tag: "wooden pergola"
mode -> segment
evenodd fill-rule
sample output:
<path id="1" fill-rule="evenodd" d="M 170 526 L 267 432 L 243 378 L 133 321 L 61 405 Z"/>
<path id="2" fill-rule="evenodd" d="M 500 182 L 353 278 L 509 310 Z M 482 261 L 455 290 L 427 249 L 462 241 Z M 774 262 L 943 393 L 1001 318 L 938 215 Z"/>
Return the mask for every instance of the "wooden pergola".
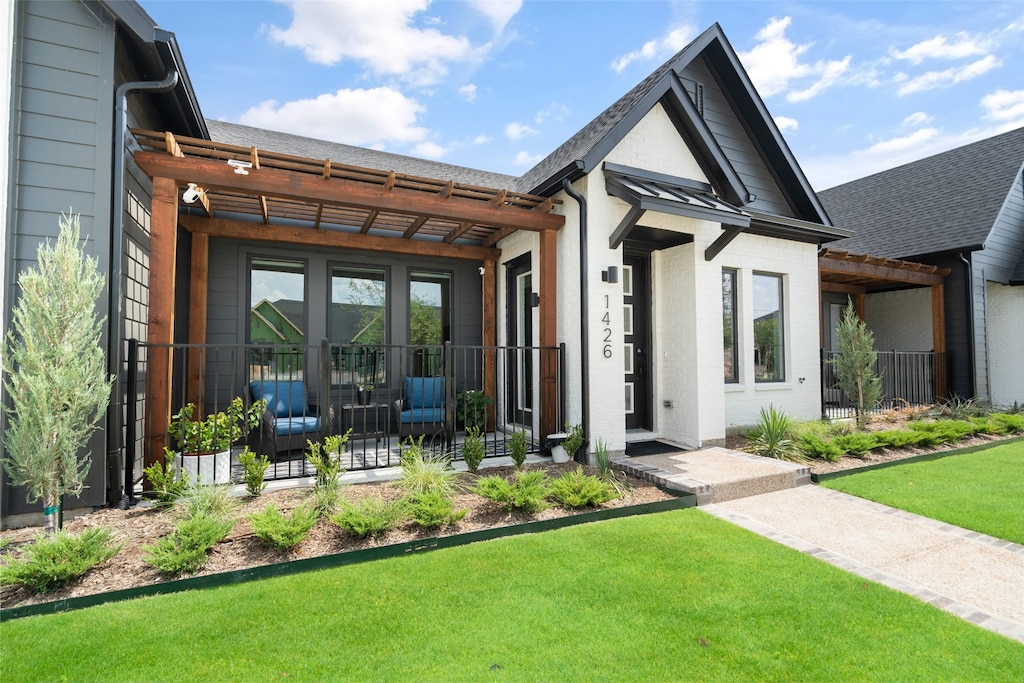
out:
<path id="1" fill-rule="evenodd" d="M 818 265 L 819 273 L 819 292 L 835 292 L 851 295 L 858 317 L 864 320 L 864 296 L 871 290 L 886 286 L 899 285 L 927 286 L 931 288 L 933 352 L 944 353 L 946 349 L 945 337 L 944 280 L 951 270 L 931 265 L 883 257 L 878 257 L 825 248 L 819 255 Z"/>
<path id="2" fill-rule="evenodd" d="M 151 226 L 149 316 L 148 342 L 167 345 L 173 341 L 177 230 L 179 224 L 192 234 L 190 286 L 189 343 L 206 344 L 207 297 L 210 237 L 471 260 L 483 263 L 483 345 L 496 345 L 496 285 L 499 241 L 519 230 L 539 232 L 539 346 L 557 346 L 556 308 L 557 236 L 565 217 L 551 212 L 556 202 L 546 197 L 350 165 L 154 131 L 131 130 L 142 149 L 134 153 L 135 162 L 153 181 Z M 163 435 L 169 416 L 170 362 L 155 353 L 148 366 L 149 443 L 146 450 L 147 465 L 162 455 Z M 550 423 L 541 425 L 544 434 L 554 432 L 557 379 L 553 368 L 541 378 L 541 412 Z M 192 203 L 184 200 L 184 189 L 198 195 Z M 198 367 L 188 372 L 198 378 Z M 494 386 L 484 387 L 493 396 Z"/>

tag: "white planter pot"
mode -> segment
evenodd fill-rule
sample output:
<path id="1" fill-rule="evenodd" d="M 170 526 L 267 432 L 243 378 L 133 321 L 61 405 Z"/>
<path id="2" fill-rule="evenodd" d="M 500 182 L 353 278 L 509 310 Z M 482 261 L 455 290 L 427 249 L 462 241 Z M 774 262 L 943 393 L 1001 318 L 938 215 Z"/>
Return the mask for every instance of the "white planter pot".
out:
<path id="1" fill-rule="evenodd" d="M 222 452 L 207 454 L 180 454 L 180 471 L 188 474 L 190 481 L 194 484 L 206 485 L 231 483 L 231 451 L 227 450 Z"/>
<path id="2" fill-rule="evenodd" d="M 565 448 L 561 445 L 556 445 L 551 447 L 552 459 L 553 463 L 563 463 L 568 462 L 569 458 Z"/>

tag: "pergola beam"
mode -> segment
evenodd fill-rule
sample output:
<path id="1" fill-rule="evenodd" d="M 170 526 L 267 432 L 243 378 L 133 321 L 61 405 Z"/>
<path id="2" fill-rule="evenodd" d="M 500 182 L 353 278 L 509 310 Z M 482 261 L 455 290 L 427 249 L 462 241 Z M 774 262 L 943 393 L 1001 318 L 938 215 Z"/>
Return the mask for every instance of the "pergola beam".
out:
<path id="1" fill-rule="evenodd" d="M 446 244 L 442 242 L 406 240 L 325 229 L 317 230 L 287 226 L 265 226 L 259 223 L 225 219 L 213 219 L 182 215 L 179 219 L 182 226 L 196 234 L 206 234 L 212 237 L 277 243 L 328 247 L 390 253 L 443 257 L 476 261 L 496 260 L 500 255 L 500 250 L 469 245 Z"/>
<path id="2" fill-rule="evenodd" d="M 470 221 L 500 229 L 507 228 L 536 231 L 559 230 L 564 223 L 564 216 L 527 210 L 508 205 L 496 206 L 488 202 L 458 197 L 449 197 L 399 188 L 391 188 L 336 178 L 326 179 L 316 176 L 272 168 L 252 169 L 247 176 L 236 175 L 230 166 L 213 160 L 189 157 L 182 158 L 156 152 L 140 151 L 135 154 L 136 163 L 150 176 L 168 178 L 180 183 L 195 182 L 204 186 L 268 197 L 434 218 L 462 223 Z"/>

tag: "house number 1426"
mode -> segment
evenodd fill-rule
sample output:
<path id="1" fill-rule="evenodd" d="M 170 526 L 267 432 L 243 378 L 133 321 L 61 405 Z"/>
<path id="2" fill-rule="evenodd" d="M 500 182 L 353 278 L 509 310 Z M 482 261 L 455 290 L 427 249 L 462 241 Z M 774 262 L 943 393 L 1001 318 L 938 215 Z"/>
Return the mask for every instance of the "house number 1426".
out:
<path id="1" fill-rule="evenodd" d="M 604 344 L 603 349 L 603 356 L 606 358 L 611 358 L 613 354 L 611 342 L 612 340 L 612 330 L 610 326 L 610 308 L 609 295 L 605 295 L 605 312 L 602 317 L 601 320 L 604 325 L 603 331 L 604 335 L 603 340 Z"/>

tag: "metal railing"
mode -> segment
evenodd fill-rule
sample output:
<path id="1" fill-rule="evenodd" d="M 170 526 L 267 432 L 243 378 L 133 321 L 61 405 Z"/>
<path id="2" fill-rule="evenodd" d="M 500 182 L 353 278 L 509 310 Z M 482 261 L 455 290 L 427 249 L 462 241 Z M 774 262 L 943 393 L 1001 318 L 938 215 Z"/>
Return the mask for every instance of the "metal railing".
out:
<path id="1" fill-rule="evenodd" d="M 878 405 L 871 411 L 876 413 L 906 405 L 928 405 L 948 398 L 950 358 L 948 353 L 922 352 L 901 352 L 893 351 L 878 351 L 874 370 L 882 376 L 882 395 Z M 831 418 L 852 416 L 856 403 L 840 389 L 834 363 L 837 353 L 821 350 L 822 415 Z"/>
<path id="2" fill-rule="evenodd" d="M 272 460 L 265 476 L 269 480 L 310 476 L 315 473 L 305 459 L 307 440 L 321 441 L 328 435 L 349 434 L 342 462 L 347 471 L 399 465 L 403 446 L 421 438 L 423 446 L 461 460 L 467 427 L 479 429 L 488 457 L 506 455 L 512 431 L 525 430 L 529 452 L 541 451 L 547 430 L 556 431 L 565 421 L 565 347 L 361 345 L 320 344 L 307 346 L 254 344 L 235 345 L 151 344 L 130 340 L 127 388 L 128 418 L 125 427 L 125 490 L 134 492 L 141 484 L 143 466 L 160 457 L 165 446 L 175 455 L 177 465 L 205 483 L 241 482 L 242 470 L 238 457 L 245 447 Z M 248 407 L 260 397 L 272 398 L 255 429 L 248 430 L 223 453 L 181 454 L 180 439 L 169 428 L 169 419 L 190 403 L 194 406 L 192 420 L 202 420 L 226 410 L 236 396 Z M 223 429 L 215 419 L 213 429 Z"/>

